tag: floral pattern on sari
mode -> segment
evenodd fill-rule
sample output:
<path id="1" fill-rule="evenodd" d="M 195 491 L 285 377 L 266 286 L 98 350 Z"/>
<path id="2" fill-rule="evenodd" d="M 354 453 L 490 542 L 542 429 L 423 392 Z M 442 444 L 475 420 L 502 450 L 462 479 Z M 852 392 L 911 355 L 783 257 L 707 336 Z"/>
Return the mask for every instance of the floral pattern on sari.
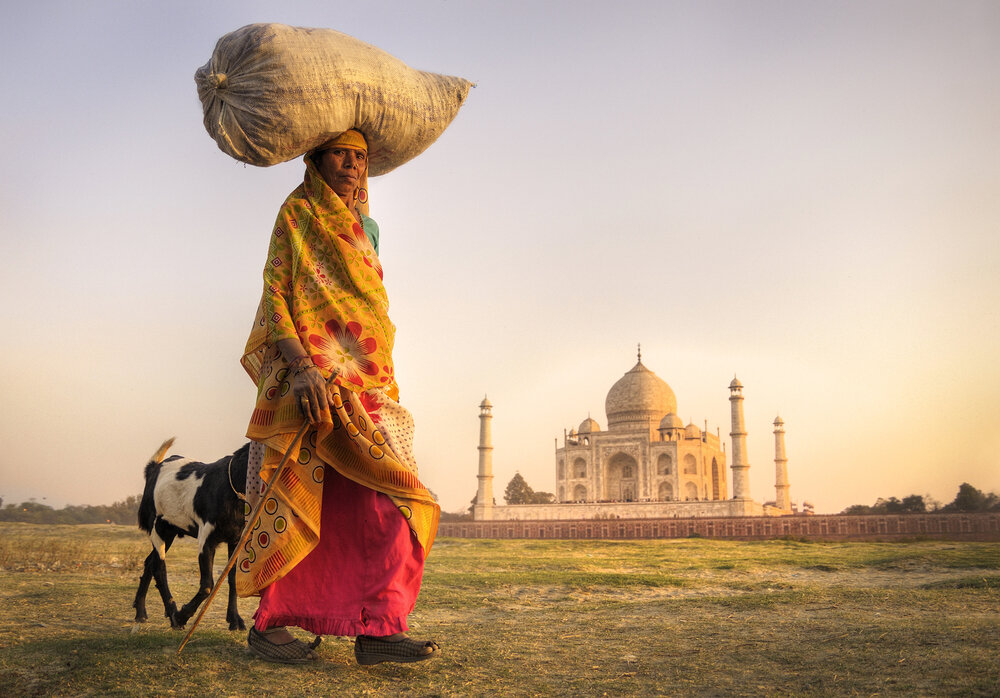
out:
<path id="1" fill-rule="evenodd" d="M 364 385 L 361 374 L 376 375 L 379 370 L 379 366 L 368 357 L 373 355 L 377 347 L 376 340 L 371 337 L 361 338 L 363 328 L 358 322 L 349 322 L 343 327 L 335 320 L 329 320 L 324 327 L 326 337 L 315 334 L 309 334 L 309 344 L 320 352 L 312 354 L 313 363 L 325 372 L 339 371 L 342 377 L 360 388 Z"/>

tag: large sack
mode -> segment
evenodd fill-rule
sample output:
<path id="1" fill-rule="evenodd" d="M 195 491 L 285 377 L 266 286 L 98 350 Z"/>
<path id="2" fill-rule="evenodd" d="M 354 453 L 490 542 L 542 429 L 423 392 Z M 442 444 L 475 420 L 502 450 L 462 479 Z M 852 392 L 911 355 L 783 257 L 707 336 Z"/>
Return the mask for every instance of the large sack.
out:
<path id="1" fill-rule="evenodd" d="M 269 166 L 298 157 L 348 129 L 357 128 L 366 135 L 369 145 L 369 175 L 383 174 L 414 158 L 435 141 L 456 115 L 472 84 L 465 79 L 414 70 L 382 50 L 334 30 L 300 28 L 277 24 L 251 24 L 220 38 L 209 62 L 196 71 L 195 78 L 203 106 L 205 126 L 222 151 L 243 162 L 259 166 Z"/>

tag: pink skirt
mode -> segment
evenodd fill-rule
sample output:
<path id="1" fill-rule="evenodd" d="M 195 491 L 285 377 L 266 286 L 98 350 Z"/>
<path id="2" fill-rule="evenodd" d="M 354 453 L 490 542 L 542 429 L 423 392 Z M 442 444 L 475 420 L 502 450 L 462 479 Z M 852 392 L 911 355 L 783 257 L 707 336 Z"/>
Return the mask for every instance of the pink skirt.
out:
<path id="1" fill-rule="evenodd" d="M 413 609 L 420 589 L 424 564 L 423 551 L 400 512 L 387 496 L 346 479 L 330 466 L 325 467 L 319 541 L 316 548 L 285 576 L 264 589 L 254 619 L 258 630 L 279 626 L 296 626 L 317 635 L 355 636 L 360 635 L 384 636 L 408 630 L 406 618 Z"/>

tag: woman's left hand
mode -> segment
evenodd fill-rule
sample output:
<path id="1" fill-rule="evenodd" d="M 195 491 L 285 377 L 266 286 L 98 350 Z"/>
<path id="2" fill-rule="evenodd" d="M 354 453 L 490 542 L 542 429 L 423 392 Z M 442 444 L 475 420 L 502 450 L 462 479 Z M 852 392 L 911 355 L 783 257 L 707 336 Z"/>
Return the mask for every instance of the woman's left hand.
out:
<path id="1" fill-rule="evenodd" d="M 323 414 L 329 414 L 328 387 L 319 369 L 311 364 L 295 373 L 292 379 L 292 390 L 297 402 L 304 417 L 313 424 L 323 421 Z"/>

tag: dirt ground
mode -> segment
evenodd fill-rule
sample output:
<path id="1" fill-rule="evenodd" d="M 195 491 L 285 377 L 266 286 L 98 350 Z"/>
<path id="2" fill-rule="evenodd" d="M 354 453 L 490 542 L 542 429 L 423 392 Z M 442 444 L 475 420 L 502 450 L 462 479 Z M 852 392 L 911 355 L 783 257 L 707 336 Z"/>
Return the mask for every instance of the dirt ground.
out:
<path id="1" fill-rule="evenodd" d="M 302 668 L 263 664 L 247 653 L 245 634 L 226 631 L 224 594 L 220 595 L 182 655 L 176 652 L 184 633 L 170 630 L 155 591 L 148 596 L 149 622 L 137 624 L 130 606 L 147 544 L 136 532 L 118 527 L 21 527 L 0 527 L 0 693 L 7 695 L 244 695 L 250 692 L 287 695 L 442 695 L 692 696 L 769 695 L 1000 695 L 1000 544 L 930 542 L 842 543 L 683 541 L 480 541 L 441 538 L 428 562 L 421 597 L 410 619 L 411 635 L 439 640 L 442 656 L 425 665 L 357 666 L 349 638 L 326 638 L 319 649 L 320 661 Z M 172 589 L 179 600 L 193 595 L 197 579 L 193 545 L 176 545 L 169 561 Z M 255 600 L 242 599 L 240 611 L 249 621 Z"/>

